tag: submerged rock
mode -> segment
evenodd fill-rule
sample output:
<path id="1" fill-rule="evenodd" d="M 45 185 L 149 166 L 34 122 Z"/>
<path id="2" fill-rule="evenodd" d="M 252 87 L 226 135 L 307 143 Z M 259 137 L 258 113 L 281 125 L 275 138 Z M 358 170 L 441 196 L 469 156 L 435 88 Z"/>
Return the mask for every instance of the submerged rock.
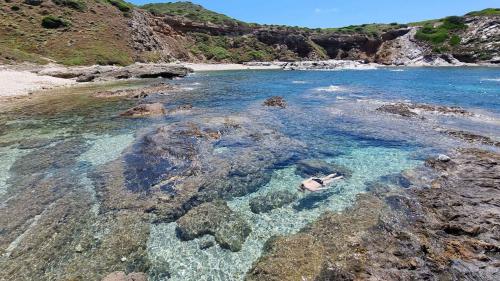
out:
<path id="1" fill-rule="evenodd" d="M 118 98 L 137 99 L 141 99 L 153 94 L 165 94 L 173 90 L 174 88 L 173 86 L 165 83 L 162 83 L 155 85 L 137 89 L 130 89 L 110 91 L 98 92 L 92 95 L 93 97 L 102 98 Z"/>
<path id="2" fill-rule="evenodd" d="M 251 199 L 249 204 L 252 212 L 257 214 L 262 213 L 269 212 L 275 209 L 280 208 L 291 203 L 297 199 L 297 195 L 289 191 L 273 191 L 264 195 L 255 197 Z"/>
<path id="3" fill-rule="evenodd" d="M 444 133 L 448 135 L 465 141 L 471 143 L 479 143 L 481 144 L 493 146 L 500 147 L 500 141 L 497 141 L 489 137 L 480 135 L 473 133 L 464 131 L 454 130 L 445 130 Z"/>
<path id="4" fill-rule="evenodd" d="M 202 123 L 181 122 L 163 126 L 138 138 L 137 142 L 125 152 L 122 159 L 109 163 L 107 168 L 101 169 L 115 171 L 112 176 L 102 172 L 96 179 L 96 184 L 102 195 L 104 208 L 144 208 L 146 212 L 154 213 L 158 221 L 175 221 L 191 209 L 203 203 L 221 199 L 225 200 L 254 192 L 267 183 L 271 178 L 273 167 L 287 163 L 298 154 L 303 152 L 302 144 L 288 138 L 276 130 L 269 129 L 253 121 L 236 117 L 231 118 L 211 118 Z M 225 153 L 217 153 L 222 147 Z"/>
<path id="5" fill-rule="evenodd" d="M 117 271 L 119 272 L 115 272 L 111 273 L 102 279 L 102 281 L 147 281 L 148 279 L 147 275 L 144 273 L 132 273 L 126 274 L 126 273 L 122 271 Z"/>
<path id="6" fill-rule="evenodd" d="M 179 238 L 183 240 L 191 240 L 209 234 L 214 236 L 217 243 L 222 247 L 230 250 L 234 252 L 240 251 L 243 244 L 251 231 L 249 224 L 239 215 L 234 213 L 227 205 L 224 201 L 219 200 L 214 202 L 206 203 L 192 209 L 177 221 L 177 226 L 176 231 Z"/>
<path id="7" fill-rule="evenodd" d="M 192 240 L 207 234 L 215 235 L 218 228 L 223 222 L 229 218 L 232 212 L 224 201 L 217 200 L 213 202 L 205 203 L 191 210 L 177 221 L 177 225 L 176 232 L 179 238 L 183 240 Z"/>
<path id="8" fill-rule="evenodd" d="M 399 115 L 405 117 L 414 117 L 418 116 L 418 114 L 412 111 L 408 105 L 402 103 L 399 103 L 395 104 L 390 104 L 384 105 L 376 109 L 379 111 Z"/>
<path id="9" fill-rule="evenodd" d="M 379 111 L 393 114 L 408 118 L 420 116 L 423 117 L 421 113 L 433 113 L 453 115 L 472 116 L 473 114 L 460 107 L 451 107 L 435 105 L 424 104 L 414 103 L 403 103 L 399 102 L 399 103 L 386 104 L 381 106 L 376 110 Z"/>
<path id="10" fill-rule="evenodd" d="M 353 174 L 349 169 L 343 166 L 332 163 L 329 163 L 323 160 L 311 159 L 307 160 L 302 160 L 298 162 L 297 161 L 295 173 L 296 174 L 304 178 L 326 176 L 332 174 L 337 174 L 345 177 L 349 177 Z"/>
<path id="11" fill-rule="evenodd" d="M 262 104 L 269 107 L 278 107 L 283 109 L 287 107 L 287 104 L 283 97 L 278 96 L 274 96 L 269 98 Z"/>
<path id="12" fill-rule="evenodd" d="M 215 234 L 215 238 L 218 244 L 223 248 L 228 249 L 233 252 L 237 252 L 241 250 L 242 246 L 246 239 L 249 235 L 251 231 L 251 227 L 241 216 L 233 214 L 228 219 L 223 221 L 216 230 Z"/>
<path id="13" fill-rule="evenodd" d="M 135 117 L 154 116 L 161 116 L 166 114 L 166 110 L 163 105 L 164 104 L 158 103 L 155 103 L 151 104 L 141 104 L 130 109 L 120 114 L 120 116 L 127 117 Z"/>

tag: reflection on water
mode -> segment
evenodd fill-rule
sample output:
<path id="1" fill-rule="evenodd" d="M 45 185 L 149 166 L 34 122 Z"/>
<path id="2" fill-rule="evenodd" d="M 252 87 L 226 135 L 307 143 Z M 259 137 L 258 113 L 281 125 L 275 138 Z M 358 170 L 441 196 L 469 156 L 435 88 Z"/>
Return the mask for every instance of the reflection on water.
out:
<path id="1" fill-rule="evenodd" d="M 167 95 L 150 95 L 140 102 L 162 102 L 171 113 L 160 119 L 125 119 L 118 114 L 136 104 L 134 100 L 94 98 L 91 93 L 114 88 L 147 86 L 158 81 L 144 81 L 61 90 L 56 94 L 39 96 L 2 108 L 0 115 L 0 218 L 0 248 L 2 267 L 14 277 L 23 276 L 41 280 L 55 277 L 69 279 L 77 275 L 95 280 L 112 271 L 148 271 L 153 280 L 241 280 L 252 264 L 261 254 L 264 243 L 274 235 L 287 235 L 298 231 L 326 211 L 341 211 L 352 204 L 357 194 L 365 192 L 368 184 L 378 181 L 392 181 L 404 187 L 408 187 L 398 174 L 421 164 L 424 157 L 464 144 L 459 140 L 443 136 L 436 128 L 450 127 L 489 134 L 492 138 L 499 138 L 500 99 L 494 79 L 499 76 L 498 69 L 420 69 L 324 72 L 234 71 L 195 74 L 182 80 L 169 81 L 178 87 Z M 210 234 L 187 242 L 176 238 L 176 220 L 201 202 L 224 198 L 232 211 L 241 215 L 253 230 L 238 253 L 221 248 Z M 297 162 L 304 159 L 324 160 L 350 169 L 352 175 L 324 192 L 316 194 L 299 193 L 296 189 L 303 178 L 296 174 Z M 405 119 L 375 111 L 382 102 L 406 100 L 464 107 L 479 113 L 475 118 L 431 115 L 424 119 Z M 281 189 L 296 193 L 298 197 L 294 202 L 266 213 L 254 214 L 248 205 L 252 199 Z M 285 97 L 288 109 L 267 108 L 261 105 L 266 98 L 277 95 Z M 36 271 L 26 265 L 34 260 L 47 265 L 46 255 L 57 256 L 44 271 Z M 182 112 L 172 113 L 178 106 L 186 106 Z M 60 240 L 45 239 L 52 236 Z"/>

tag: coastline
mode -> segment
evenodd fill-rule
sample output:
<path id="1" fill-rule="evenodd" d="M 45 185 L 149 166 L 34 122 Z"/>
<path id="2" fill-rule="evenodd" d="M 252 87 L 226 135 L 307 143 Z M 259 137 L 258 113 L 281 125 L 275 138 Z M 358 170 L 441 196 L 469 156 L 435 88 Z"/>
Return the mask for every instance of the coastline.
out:
<path id="1" fill-rule="evenodd" d="M 146 73 L 156 74 L 162 71 L 174 73 L 173 77 L 183 77 L 177 73 L 178 69 L 184 69 L 188 72 L 203 72 L 245 70 L 310 70 L 325 71 L 348 70 L 372 70 L 382 68 L 419 67 L 496 67 L 500 65 L 486 64 L 424 64 L 420 63 L 407 65 L 385 65 L 373 63 L 365 63 L 360 61 L 338 60 L 328 60 L 324 61 L 274 62 L 252 62 L 241 64 L 186 63 L 182 62 L 172 63 L 146 64 L 137 63 L 127 67 L 111 66 L 101 66 L 97 65 L 89 66 L 68 67 L 55 64 L 41 65 L 31 64 L 9 65 L 0 65 L 0 83 L 3 87 L 0 93 L 0 100 L 4 101 L 10 99 L 28 96 L 37 92 L 64 87 L 70 87 L 87 83 L 95 83 L 99 81 L 115 81 L 127 79 L 144 78 L 131 76 L 124 78 L 110 75 L 94 80 L 94 76 L 104 73 L 115 72 L 115 73 L 140 71 Z"/>

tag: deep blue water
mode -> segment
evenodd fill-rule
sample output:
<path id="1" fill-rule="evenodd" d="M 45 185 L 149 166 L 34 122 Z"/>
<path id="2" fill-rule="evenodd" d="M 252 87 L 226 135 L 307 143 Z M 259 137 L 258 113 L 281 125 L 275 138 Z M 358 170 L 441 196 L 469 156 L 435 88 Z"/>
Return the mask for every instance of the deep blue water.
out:
<path id="1" fill-rule="evenodd" d="M 302 94 L 316 88 L 334 85 L 342 87 L 350 93 L 378 99 L 399 100 L 409 100 L 416 102 L 487 109 L 496 112 L 500 112 L 500 70 L 496 68 L 397 68 L 403 72 L 388 68 L 384 69 L 360 71 L 356 70 L 332 71 L 281 71 L 277 70 L 265 71 L 227 71 L 196 74 L 186 79 L 183 83 L 196 82 L 202 83 L 196 90 L 199 94 L 194 94 L 185 99 L 190 102 L 209 107 L 232 107 L 235 111 L 251 103 L 256 99 L 277 95 L 286 97 L 289 102 L 307 106 L 315 106 L 326 101 L 302 99 Z"/>

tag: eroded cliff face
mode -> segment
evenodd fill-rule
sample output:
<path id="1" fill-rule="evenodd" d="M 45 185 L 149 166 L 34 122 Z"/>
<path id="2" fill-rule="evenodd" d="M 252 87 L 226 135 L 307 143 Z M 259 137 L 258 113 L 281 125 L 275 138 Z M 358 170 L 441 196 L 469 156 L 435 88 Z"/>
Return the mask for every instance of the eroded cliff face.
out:
<path id="1" fill-rule="evenodd" d="M 500 63 L 500 17 L 470 17 L 466 18 L 467 29 L 462 32 L 461 37 L 462 38 L 461 43 L 456 50 L 452 53 L 454 57 L 463 62 L 469 62 L 488 61 L 494 63 Z"/>
<path id="2" fill-rule="evenodd" d="M 218 24 L 197 22 L 179 16 L 161 15 L 154 15 L 144 11 L 136 10 L 131 20 L 132 31 L 135 49 L 139 52 L 154 55 L 149 58 L 169 60 L 196 61 L 235 62 L 281 60 L 285 61 L 334 59 L 359 60 L 389 65 L 458 65 L 462 63 L 479 63 L 483 62 L 498 63 L 500 59 L 498 52 L 500 48 L 499 16 L 479 17 L 465 17 L 467 28 L 459 32 L 460 43 L 448 51 L 439 50 L 430 43 L 416 39 L 415 35 L 422 26 L 405 27 L 397 26 L 384 28 L 376 32 L 354 31 L 347 32 L 339 30 L 328 31 L 287 27 L 252 25 L 238 23 Z"/>

